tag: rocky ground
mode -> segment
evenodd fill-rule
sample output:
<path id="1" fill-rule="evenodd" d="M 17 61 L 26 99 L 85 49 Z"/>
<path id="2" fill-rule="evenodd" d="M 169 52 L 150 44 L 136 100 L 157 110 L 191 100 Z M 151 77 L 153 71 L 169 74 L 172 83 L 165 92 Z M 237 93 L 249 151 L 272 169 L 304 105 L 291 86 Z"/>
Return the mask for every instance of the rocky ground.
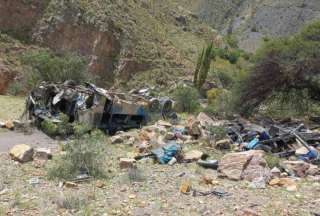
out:
<path id="1" fill-rule="evenodd" d="M 318 194 L 320 190 L 320 182 L 310 178 L 295 178 L 294 189 L 290 188 L 267 185 L 265 189 L 257 189 L 250 183 L 244 180 L 240 181 L 232 181 L 225 178 L 219 178 L 217 170 L 205 169 L 194 163 L 177 163 L 173 165 L 161 165 L 150 159 L 141 160 L 137 162 L 137 168 L 132 175 L 132 169 L 119 169 L 119 158 L 126 158 L 136 151 L 135 147 L 123 143 L 111 144 L 109 139 L 106 138 L 107 156 L 105 163 L 108 168 L 108 178 L 103 180 L 93 179 L 86 182 L 62 186 L 58 181 L 48 180 L 46 170 L 43 166 L 39 166 L 35 161 L 21 164 L 12 160 L 6 151 L 0 155 L 0 215 L 313 215 L 320 212 L 320 200 Z M 225 154 L 205 145 L 190 142 L 182 144 L 183 151 L 198 150 L 206 153 L 213 159 L 219 159 Z M 228 192 L 228 195 L 220 198 L 214 195 L 202 196 L 193 196 L 193 190 L 200 191 L 208 191 L 213 190 Z M 191 185 L 191 191 L 186 194 L 181 193 L 181 185 Z M 9 134 L 4 130 L 0 130 L 0 137 Z M 14 138 L 16 132 L 11 132 L 10 137 Z M 8 99 L 12 105 L 12 98 L 6 98 L 3 104 Z M 0 138 L 0 146 L 4 144 Z M 13 113 L 16 106 L 12 106 Z M 24 136 L 20 132 L 17 136 Z M 48 164 L 53 163 L 49 159 Z"/>

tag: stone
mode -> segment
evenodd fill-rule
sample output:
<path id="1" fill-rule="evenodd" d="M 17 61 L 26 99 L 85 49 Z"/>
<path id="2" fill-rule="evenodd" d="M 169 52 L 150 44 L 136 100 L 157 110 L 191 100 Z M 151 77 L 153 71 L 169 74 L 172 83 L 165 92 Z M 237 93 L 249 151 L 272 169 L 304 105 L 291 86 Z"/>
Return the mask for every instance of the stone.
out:
<path id="1" fill-rule="evenodd" d="M 144 130 L 142 130 L 141 132 L 140 130 L 139 137 L 140 141 L 150 141 L 155 134 L 152 132 L 148 132 Z"/>
<path id="2" fill-rule="evenodd" d="M 258 189 L 265 189 L 266 187 L 266 179 L 264 177 L 261 177 L 257 178 L 251 181 L 249 185 L 249 188 Z"/>
<path id="3" fill-rule="evenodd" d="M 135 146 L 137 152 L 139 153 L 143 153 L 147 151 L 147 150 L 151 148 L 151 144 L 147 141 L 144 141 Z"/>
<path id="4" fill-rule="evenodd" d="M 220 173 L 220 177 L 226 177 L 232 180 L 240 180 L 244 179 L 250 182 L 257 178 L 262 177 L 267 180 L 270 176 L 270 170 L 264 158 L 263 157 L 265 152 L 257 150 L 250 150 L 250 151 L 235 153 L 230 153 L 223 156 L 219 163 L 218 172 Z"/>
<path id="5" fill-rule="evenodd" d="M 135 159 L 127 158 L 120 158 L 120 162 L 119 164 L 121 169 L 126 169 L 132 167 L 133 167 L 133 166 L 136 162 L 136 160 Z"/>
<path id="6" fill-rule="evenodd" d="M 297 190 L 297 186 L 295 181 L 291 178 L 274 178 L 276 179 L 272 179 L 269 183 L 270 186 L 277 186 L 284 187 L 289 191 L 295 191 Z"/>
<path id="7" fill-rule="evenodd" d="M 214 120 L 204 113 L 202 112 L 200 112 L 197 117 L 197 120 L 200 124 L 200 126 L 206 128 L 210 126 L 214 125 L 215 121 L 214 123 Z"/>
<path id="8" fill-rule="evenodd" d="M 189 181 L 186 181 L 182 182 L 182 183 L 180 187 L 180 192 L 184 194 L 186 194 L 190 192 L 191 190 L 191 183 Z"/>
<path id="9" fill-rule="evenodd" d="M 116 135 L 114 136 L 113 136 L 110 138 L 111 144 L 119 144 L 124 142 L 123 136 L 122 138 L 120 135 Z"/>
<path id="10" fill-rule="evenodd" d="M 6 120 L 4 124 L 5 128 L 6 128 L 10 130 L 13 130 L 14 129 L 14 125 L 13 121 L 9 120 L 7 120 L 7 122 Z"/>
<path id="11" fill-rule="evenodd" d="M 201 134 L 200 122 L 196 121 L 192 121 L 194 122 L 190 122 L 188 126 L 189 130 L 189 133 L 190 135 L 198 137 L 202 135 Z"/>
<path id="12" fill-rule="evenodd" d="M 259 215 L 255 210 L 247 208 L 237 211 L 235 215 L 238 216 L 259 216 Z"/>
<path id="13" fill-rule="evenodd" d="M 63 183 L 63 187 L 64 186 L 68 188 L 77 188 L 78 186 L 78 184 L 71 181 L 67 181 Z"/>
<path id="14" fill-rule="evenodd" d="M 103 181 L 99 180 L 97 180 L 95 185 L 97 186 L 95 187 L 102 188 L 106 185 L 105 184 Z"/>
<path id="15" fill-rule="evenodd" d="M 301 147 L 295 150 L 295 154 L 298 156 L 307 154 L 309 151 L 306 147 Z"/>
<path id="16" fill-rule="evenodd" d="M 292 173 L 299 177 L 305 177 L 307 175 L 307 171 L 310 167 L 310 164 L 307 163 L 303 161 L 284 161 L 282 162 L 282 166 L 283 166 Z"/>
<path id="17" fill-rule="evenodd" d="M 320 168 L 318 166 L 311 164 L 309 164 L 309 168 L 306 172 L 307 175 L 316 176 L 316 175 L 320 175 Z"/>
<path id="18" fill-rule="evenodd" d="M 34 160 L 47 160 L 52 158 L 52 153 L 50 149 L 44 148 L 38 148 L 36 149 L 35 149 L 33 157 Z"/>
<path id="19" fill-rule="evenodd" d="M 133 146 L 134 145 L 136 141 L 135 137 L 131 137 L 124 143 L 129 146 Z"/>
<path id="20" fill-rule="evenodd" d="M 270 172 L 271 174 L 271 178 L 280 178 L 281 174 L 281 172 L 279 168 L 275 167 L 273 169 L 272 168 Z"/>
<path id="21" fill-rule="evenodd" d="M 174 140 L 176 138 L 174 133 L 173 132 L 170 132 L 166 133 L 166 134 L 164 138 L 167 140 Z"/>
<path id="22" fill-rule="evenodd" d="M 26 162 L 31 161 L 33 156 L 34 150 L 33 148 L 28 145 L 24 144 L 19 144 L 21 145 L 16 145 L 11 149 L 9 153 L 12 159 L 22 163 Z"/>
<path id="23" fill-rule="evenodd" d="M 220 150 L 226 149 L 230 149 L 231 145 L 230 147 L 231 143 L 229 139 L 222 139 L 224 140 L 220 140 L 215 143 L 214 146 L 216 149 L 222 149 Z"/>
<path id="24" fill-rule="evenodd" d="M 172 124 L 169 122 L 163 120 L 159 120 L 157 123 L 157 125 L 167 127 L 167 128 L 172 127 Z"/>
<path id="25" fill-rule="evenodd" d="M 203 155 L 203 152 L 202 152 L 198 150 L 192 150 L 184 154 L 184 160 L 188 161 L 188 162 L 200 160 Z"/>

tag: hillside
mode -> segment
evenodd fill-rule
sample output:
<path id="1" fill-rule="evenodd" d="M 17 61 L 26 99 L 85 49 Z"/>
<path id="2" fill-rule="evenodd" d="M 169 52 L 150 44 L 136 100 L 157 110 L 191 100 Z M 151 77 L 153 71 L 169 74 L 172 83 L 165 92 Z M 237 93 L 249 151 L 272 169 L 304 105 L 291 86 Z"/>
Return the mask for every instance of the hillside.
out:
<path id="1" fill-rule="evenodd" d="M 198 3 L 194 9 L 204 21 L 225 34 L 232 34 L 238 39 L 239 47 L 248 51 L 253 52 L 260 46 L 263 39 L 276 37 L 287 36 L 297 32 L 301 27 L 310 22 L 317 19 L 320 19 L 320 4 L 318 0 L 232 0 L 228 1 L 222 0 L 217 0 L 213 1 L 207 0 L 199 0 Z"/>
<path id="2" fill-rule="evenodd" d="M 216 33 L 208 25 L 202 24 L 196 16 L 176 3 L 169 1 L 155 5 L 150 1 L 106 1 L 102 0 L 88 1 L 84 0 L 72 1 L 60 1 L 54 0 L 48 1 L 36 0 L 28 1 L 16 0 L 12 1 L 0 0 L 0 31 L 28 44 L 33 44 L 43 47 L 48 47 L 57 52 L 75 52 L 87 58 L 89 63 L 89 70 L 100 78 L 100 85 L 112 85 L 117 78 L 119 84 L 129 81 L 137 72 L 146 74 L 151 73 L 184 74 L 192 69 L 199 48 Z M 154 80 L 160 84 L 167 80 Z"/>

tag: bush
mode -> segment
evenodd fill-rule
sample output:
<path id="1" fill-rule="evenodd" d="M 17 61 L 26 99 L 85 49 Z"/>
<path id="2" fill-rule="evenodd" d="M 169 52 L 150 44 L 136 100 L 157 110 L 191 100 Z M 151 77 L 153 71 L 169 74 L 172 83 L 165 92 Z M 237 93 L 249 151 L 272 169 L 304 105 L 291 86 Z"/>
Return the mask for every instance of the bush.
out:
<path id="1" fill-rule="evenodd" d="M 23 88 L 21 83 L 19 82 L 14 82 L 10 84 L 8 89 L 7 92 L 7 93 L 11 95 L 16 96 L 21 93 Z"/>
<path id="2" fill-rule="evenodd" d="M 206 109 L 204 109 L 204 112 L 210 114 L 208 115 L 213 115 L 225 118 L 231 117 L 234 112 L 233 97 L 232 93 L 230 91 L 224 90 L 214 99 L 216 100 L 211 101 Z"/>
<path id="3" fill-rule="evenodd" d="M 85 59 L 75 54 L 71 53 L 66 54 L 59 56 L 52 53 L 48 51 L 37 51 L 35 52 L 28 52 L 22 56 L 22 62 L 27 65 L 31 66 L 31 74 L 29 75 L 28 82 L 31 87 L 35 86 L 39 81 L 62 82 L 69 80 L 73 80 L 78 83 L 85 81 L 89 78 L 87 71 L 87 63 Z"/>
<path id="4" fill-rule="evenodd" d="M 196 111 L 199 107 L 198 97 L 199 97 L 198 91 L 194 88 L 190 87 L 178 86 L 175 90 L 173 94 L 174 98 L 176 102 L 176 107 L 177 111 L 182 112 L 186 112 L 191 113 Z"/>
<path id="5" fill-rule="evenodd" d="M 105 167 L 104 165 L 106 161 L 106 153 L 104 147 L 104 136 L 101 131 L 95 131 L 90 134 L 91 135 L 87 134 L 76 139 L 71 141 L 64 146 L 65 154 L 60 156 L 56 158 L 48 165 L 47 169 L 48 179 L 66 179 L 75 178 L 79 174 L 86 172 L 91 176 L 98 178 L 102 178 L 106 177 Z"/>
<path id="6" fill-rule="evenodd" d="M 309 25 L 298 34 L 286 38 L 274 39 L 264 43 L 261 49 L 259 49 L 254 57 L 254 66 L 253 66 L 249 76 L 241 83 L 240 95 L 236 103 L 240 113 L 245 115 L 249 115 L 265 101 L 269 99 L 272 95 L 295 91 L 295 92 L 306 91 L 309 97 L 314 100 L 320 101 L 320 60 L 319 62 L 320 54 L 320 22 L 319 21 Z M 299 103 L 291 104 L 294 106 Z"/>

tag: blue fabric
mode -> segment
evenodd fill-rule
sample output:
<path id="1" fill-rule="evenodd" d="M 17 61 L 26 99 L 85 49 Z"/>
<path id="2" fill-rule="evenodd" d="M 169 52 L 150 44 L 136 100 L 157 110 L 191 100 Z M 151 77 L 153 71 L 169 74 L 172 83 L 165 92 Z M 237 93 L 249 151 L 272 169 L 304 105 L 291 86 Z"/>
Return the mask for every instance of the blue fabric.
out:
<path id="1" fill-rule="evenodd" d="M 178 151 L 180 151 L 181 147 L 174 141 L 170 141 L 165 147 L 153 150 L 152 153 L 156 155 L 157 158 L 161 165 L 162 164 L 167 164 L 173 157 L 177 155 Z"/>
<path id="2" fill-rule="evenodd" d="M 259 140 L 260 139 L 256 138 L 252 140 L 248 143 L 247 143 L 245 147 L 248 149 L 253 149 L 259 144 Z"/>
<path id="3" fill-rule="evenodd" d="M 316 159 L 318 157 L 318 153 L 317 151 L 312 149 L 313 150 L 310 150 L 307 154 L 299 156 L 299 159 L 304 161 L 308 161 L 314 159 Z"/>

